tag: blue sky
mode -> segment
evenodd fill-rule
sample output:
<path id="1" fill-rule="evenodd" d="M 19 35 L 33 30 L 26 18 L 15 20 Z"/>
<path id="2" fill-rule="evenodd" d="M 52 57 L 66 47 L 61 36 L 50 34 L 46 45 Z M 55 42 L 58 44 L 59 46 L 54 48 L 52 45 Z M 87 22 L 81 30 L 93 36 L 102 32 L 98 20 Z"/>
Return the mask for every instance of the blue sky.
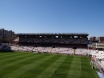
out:
<path id="1" fill-rule="evenodd" d="M 90 37 L 91 36 L 104 36 L 104 0 L 0 0 L 0 28 L 3 28 L 7 30 L 12 30 L 16 32 L 17 33 L 88 33 Z"/>

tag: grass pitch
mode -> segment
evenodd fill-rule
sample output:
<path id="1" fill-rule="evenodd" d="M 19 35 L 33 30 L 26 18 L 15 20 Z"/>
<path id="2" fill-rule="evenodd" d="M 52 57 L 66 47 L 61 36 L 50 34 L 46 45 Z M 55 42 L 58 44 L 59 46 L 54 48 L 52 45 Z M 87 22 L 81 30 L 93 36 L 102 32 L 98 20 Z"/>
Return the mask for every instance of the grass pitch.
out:
<path id="1" fill-rule="evenodd" d="M 24 52 L 10 52 L 8 53 L 0 53 L 0 78 L 98 78 L 98 77 L 95 71 L 93 70 L 92 70 L 88 57 L 84 56 L 70 56 L 66 55 L 52 54 L 36 54 Z"/>

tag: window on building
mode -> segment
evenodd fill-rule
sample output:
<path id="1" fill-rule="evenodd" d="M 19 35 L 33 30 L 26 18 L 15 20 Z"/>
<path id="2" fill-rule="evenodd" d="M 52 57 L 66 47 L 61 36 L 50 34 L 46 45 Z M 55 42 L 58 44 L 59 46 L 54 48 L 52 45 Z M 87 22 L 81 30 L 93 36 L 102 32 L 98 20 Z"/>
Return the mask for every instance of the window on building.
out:
<path id="1" fill-rule="evenodd" d="M 78 38 L 78 36 L 74 36 L 74 38 Z"/>
<path id="2" fill-rule="evenodd" d="M 59 36 L 55 36 L 55 38 L 59 38 Z"/>

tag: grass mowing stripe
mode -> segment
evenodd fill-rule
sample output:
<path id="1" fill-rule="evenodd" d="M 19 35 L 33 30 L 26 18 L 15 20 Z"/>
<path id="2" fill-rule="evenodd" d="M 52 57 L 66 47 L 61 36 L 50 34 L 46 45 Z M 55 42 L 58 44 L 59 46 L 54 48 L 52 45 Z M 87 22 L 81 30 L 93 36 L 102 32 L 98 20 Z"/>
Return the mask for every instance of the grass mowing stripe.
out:
<path id="1" fill-rule="evenodd" d="M 88 63 L 87 58 L 83 57 L 81 57 L 81 74 L 82 72 L 81 77 L 81 78 L 85 77 L 83 78 L 88 78 L 88 73 L 86 72 L 89 71 Z M 90 76 L 89 78 L 91 78 Z M 87 68 L 87 71 L 86 70 Z M 84 75 L 83 76 L 83 74 L 84 74 Z"/>
<path id="2" fill-rule="evenodd" d="M 34 54 L 30 53 L 32 54 L 24 54 L 26 55 L 22 54 L 18 57 L 15 57 L 15 58 L 14 57 L 13 55 L 11 59 L 8 60 L 6 60 L 7 59 L 9 58 L 7 57 L 6 56 L 5 61 L 1 60 L 0 63 L 1 61 L 0 66 L 1 66 L 14 62 L 20 59 L 23 59 L 27 57 L 30 57 Z M 12 58 L 14 58 L 14 59 L 13 60 Z M 1 62 L 2 61 L 4 62 Z"/>
<path id="3" fill-rule="evenodd" d="M 16 71 L 14 70 L 19 70 L 20 68 L 33 62 L 43 58 L 47 57 L 47 55 L 40 55 L 37 57 L 32 56 L 35 58 L 31 59 L 30 59 L 26 61 L 20 63 L 16 65 L 12 66 L 0 71 L 0 77 L 1 78 L 1 76 L 3 76 L 10 73 L 11 72 Z"/>
<path id="4" fill-rule="evenodd" d="M 93 69 L 92 69 L 87 57 L 81 57 L 81 71 L 82 75 L 81 73 L 81 78 L 96 78 L 95 74 L 93 73 Z"/>
<path id="5" fill-rule="evenodd" d="M 54 56 L 55 55 L 51 55 L 51 56 L 47 54 L 45 55 L 48 55 L 44 57 L 43 53 L 42 55 L 40 56 L 44 58 L 37 58 L 37 60 L 35 61 L 32 60 L 31 62 L 33 62 L 28 64 L 21 66 L 23 67 L 20 67 L 17 69 L 11 72 L 10 70 L 10 73 L 6 74 L 7 75 L 2 75 L 2 77 L 0 78 L 15 78 L 28 71 L 39 65 L 46 60 Z M 18 64 L 17 66 L 19 66 Z M 15 66 L 14 68 L 16 68 Z M 29 62 L 29 61 L 28 60 L 28 62 Z M 25 61 L 25 63 L 26 63 L 26 62 Z M 24 63 L 23 62 L 23 64 L 24 64 Z"/>
<path id="6" fill-rule="evenodd" d="M 15 52 L 3 53 L 4 52 L 0 53 L 0 56 L 8 56 L 13 55 L 24 54 L 29 54 L 31 52 Z"/>
<path id="7" fill-rule="evenodd" d="M 73 60 L 70 66 L 70 68 L 68 72 L 67 78 L 80 78 L 81 74 L 81 60 L 80 56 L 73 56 Z"/>
<path id="8" fill-rule="evenodd" d="M 0 56 L 4 55 L 5 56 L 10 54 L 14 54 L 16 52 L 10 52 L 6 53 L 0 52 Z"/>
<path id="9" fill-rule="evenodd" d="M 71 61 L 72 63 L 73 57 L 71 56 L 67 56 L 65 59 L 56 70 L 56 74 L 54 73 L 48 78 L 66 78 L 67 75 L 70 67 Z"/>
<path id="10" fill-rule="evenodd" d="M 20 58 L 16 60 L 13 62 L 13 61 L 6 64 L 7 65 L 2 65 L 0 66 L 0 70 L 3 70 L 9 67 L 19 64 L 23 62 L 25 62 L 32 59 L 36 59 L 34 58 L 41 56 L 39 54 L 33 55 L 35 54 L 31 55 L 30 55 L 27 57 L 28 56 L 23 57 L 22 59 Z M 31 56 L 30 58 L 29 56 Z"/>
<path id="11" fill-rule="evenodd" d="M 39 73 L 41 73 L 46 69 L 53 63 L 61 57 L 61 55 L 57 55 L 55 56 L 50 58 L 43 62 L 39 65 L 33 68 L 33 70 L 30 70 L 23 74 L 18 77 L 19 78 L 24 78 L 22 77 L 27 78 L 33 78 L 39 75 L 41 74 Z"/>
<path id="12" fill-rule="evenodd" d="M 14 54 L 18 53 L 17 54 L 20 52 L 9 52 L 3 53 L 5 52 L 0 52 L 0 55 L 5 55 Z"/>
<path id="13" fill-rule="evenodd" d="M 28 52 L 11 52 L 3 53 L 4 52 L 0 53 L 0 56 L 5 55 L 3 56 L 9 55 L 20 54 L 26 54 Z"/>
<path id="14" fill-rule="evenodd" d="M 60 57 L 60 58 L 55 61 L 57 62 L 52 63 L 49 67 L 42 71 L 44 72 L 40 73 L 37 77 L 34 78 L 47 78 L 53 74 L 57 68 L 58 67 L 59 67 L 61 63 L 65 60 L 66 56 L 64 56 Z"/>
<path id="15" fill-rule="evenodd" d="M 8 57 L 2 60 L 0 60 L 0 65 L 4 64 L 4 65 L 8 63 L 9 62 L 10 62 L 20 59 L 18 58 L 22 59 L 22 58 L 30 55 L 32 54 L 26 54 L 22 55 L 16 56 L 11 56 L 11 58 L 8 58 Z"/>
<path id="16" fill-rule="evenodd" d="M 23 54 L 24 55 L 28 53 L 23 53 L 25 54 L 21 53 L 14 53 L 12 54 L 11 52 L 11 54 L 4 56 L 0 56 L 0 60 L 1 60 L 7 57 L 9 58 L 13 56 L 19 56 Z M 30 54 L 29 52 L 28 54 Z M 4 53 L 4 55 L 5 55 L 5 54 Z"/>
<path id="17" fill-rule="evenodd" d="M 6 56 L 4 52 L 3 55 L 0 55 L 0 60 L 4 59 L 4 58 L 8 57 L 8 58 L 12 56 L 18 56 L 22 54 L 23 53 L 11 53 L 10 55 L 10 53 L 7 55 Z M 25 52 L 25 54 L 26 54 L 26 53 Z"/>

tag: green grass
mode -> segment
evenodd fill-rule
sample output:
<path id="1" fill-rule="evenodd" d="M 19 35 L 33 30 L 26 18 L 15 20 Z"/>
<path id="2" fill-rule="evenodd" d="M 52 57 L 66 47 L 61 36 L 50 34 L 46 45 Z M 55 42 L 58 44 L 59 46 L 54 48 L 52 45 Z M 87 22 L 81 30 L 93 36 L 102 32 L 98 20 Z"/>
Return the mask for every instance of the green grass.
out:
<path id="1" fill-rule="evenodd" d="M 96 74 L 95 70 L 92 70 L 89 59 L 87 58 L 89 57 L 83 56 L 71 56 L 67 55 L 51 54 L 36 54 L 25 52 L 10 52 L 8 53 L 0 53 L 0 78 L 98 78 L 97 74 Z"/>

